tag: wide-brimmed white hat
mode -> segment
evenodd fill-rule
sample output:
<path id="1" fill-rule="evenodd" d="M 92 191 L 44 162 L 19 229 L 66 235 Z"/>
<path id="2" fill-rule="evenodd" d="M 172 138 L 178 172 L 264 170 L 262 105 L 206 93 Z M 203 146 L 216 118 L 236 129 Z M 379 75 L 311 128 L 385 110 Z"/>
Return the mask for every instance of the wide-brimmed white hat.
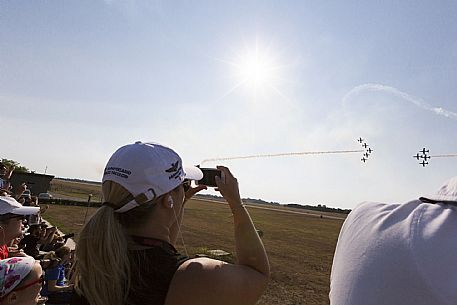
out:
<path id="1" fill-rule="evenodd" d="M 27 207 L 23 206 L 12 197 L 8 196 L 0 196 L 0 215 L 10 214 L 21 215 L 30 215 L 37 214 L 41 208 L 37 207 Z"/>
<path id="2" fill-rule="evenodd" d="M 134 198 L 116 209 L 115 211 L 120 213 L 125 212 L 139 205 L 150 201 L 172 190 L 179 185 L 186 179 L 193 180 L 200 180 L 204 176 L 200 169 L 194 166 L 185 168 L 182 164 L 182 160 L 176 152 L 165 146 L 155 143 L 143 143 L 139 141 L 132 144 L 126 145 L 118 149 L 110 158 L 105 168 L 102 181 L 114 181 L 122 186 L 131 193 Z"/>
<path id="3" fill-rule="evenodd" d="M 426 202 L 434 203 L 439 202 L 444 202 L 457 203 L 457 176 L 448 181 L 447 183 L 443 185 L 437 193 L 428 196 L 420 197 L 419 200 Z"/>
<path id="4" fill-rule="evenodd" d="M 34 266 L 36 262 L 34 258 L 29 256 L 23 257 L 16 257 L 0 260 L 0 278 L 2 279 L 0 282 L 0 301 L 4 298 L 12 291 L 17 288 L 21 283 L 29 274 Z"/>

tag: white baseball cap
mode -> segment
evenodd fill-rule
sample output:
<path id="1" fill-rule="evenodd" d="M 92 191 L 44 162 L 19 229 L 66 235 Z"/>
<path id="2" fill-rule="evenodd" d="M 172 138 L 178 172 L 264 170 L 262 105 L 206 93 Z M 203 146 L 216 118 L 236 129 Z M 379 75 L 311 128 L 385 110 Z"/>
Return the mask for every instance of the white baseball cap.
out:
<path id="1" fill-rule="evenodd" d="M 442 202 L 457 203 L 457 176 L 448 181 L 447 183 L 443 185 L 437 193 L 429 196 L 421 197 L 418 199 L 424 202 L 434 203 L 438 202 Z"/>
<path id="2" fill-rule="evenodd" d="M 140 205 L 140 204 L 148 202 L 172 190 L 182 183 L 185 179 L 194 180 L 201 180 L 203 176 L 202 170 L 194 166 L 190 167 L 183 167 L 181 159 L 177 153 L 168 147 L 155 143 L 143 143 L 139 141 L 132 144 L 126 145 L 118 149 L 110 158 L 105 168 L 102 182 L 109 181 L 114 181 L 122 186 L 131 193 L 134 198 L 115 210 L 115 212 L 122 213 Z"/>
<path id="3" fill-rule="evenodd" d="M 0 196 L 0 215 L 10 214 L 21 215 L 28 215 L 37 214 L 41 208 L 37 207 L 27 207 L 23 206 L 12 197 L 8 196 Z"/>

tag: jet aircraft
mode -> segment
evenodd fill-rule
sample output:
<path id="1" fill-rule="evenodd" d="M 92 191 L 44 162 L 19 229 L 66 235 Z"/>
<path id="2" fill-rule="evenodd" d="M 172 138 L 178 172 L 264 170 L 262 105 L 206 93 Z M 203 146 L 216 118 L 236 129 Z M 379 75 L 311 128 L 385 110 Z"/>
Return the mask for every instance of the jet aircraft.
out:
<path id="1" fill-rule="evenodd" d="M 418 160 L 422 157 L 418 154 L 420 153 L 418 153 L 414 156 L 412 157 L 415 158 Z"/>
<path id="2" fill-rule="evenodd" d="M 426 150 L 424 147 L 422 151 L 421 150 L 422 154 L 426 155 L 424 154 L 429 153 L 429 150 Z"/>
<path id="3" fill-rule="evenodd" d="M 424 167 L 430 163 L 423 161 L 418 164 L 420 164 Z"/>
<path id="4" fill-rule="evenodd" d="M 368 146 L 367 143 L 363 143 L 365 144 L 361 145 L 365 148 L 369 147 Z"/>
<path id="5" fill-rule="evenodd" d="M 364 142 L 362 141 L 364 140 L 360 137 L 357 141 L 360 143 Z"/>
<path id="6" fill-rule="evenodd" d="M 365 163 L 367 160 L 367 159 L 363 157 L 361 160 L 362 161 Z"/>
<path id="7" fill-rule="evenodd" d="M 423 161 L 428 161 L 426 160 L 431 158 L 431 157 L 425 154 L 421 156 L 419 156 L 425 160 Z"/>

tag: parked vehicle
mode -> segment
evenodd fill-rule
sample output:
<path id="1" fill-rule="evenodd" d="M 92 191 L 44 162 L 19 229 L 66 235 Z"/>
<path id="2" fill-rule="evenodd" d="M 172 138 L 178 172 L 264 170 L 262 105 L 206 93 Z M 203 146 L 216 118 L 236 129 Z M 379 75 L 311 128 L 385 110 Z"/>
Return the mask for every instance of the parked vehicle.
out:
<path id="1" fill-rule="evenodd" d="M 27 189 L 22 193 L 21 198 L 30 199 L 31 199 L 31 191 L 28 189 Z"/>
<path id="2" fill-rule="evenodd" d="M 39 199 L 52 199 L 52 195 L 48 193 L 40 193 L 38 196 Z"/>

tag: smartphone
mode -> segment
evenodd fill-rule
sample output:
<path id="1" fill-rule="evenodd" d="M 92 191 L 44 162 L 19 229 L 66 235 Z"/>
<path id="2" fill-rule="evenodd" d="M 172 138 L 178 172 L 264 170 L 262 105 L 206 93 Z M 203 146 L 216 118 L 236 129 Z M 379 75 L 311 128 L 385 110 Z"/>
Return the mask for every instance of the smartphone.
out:
<path id="1" fill-rule="evenodd" d="M 224 179 L 222 171 L 215 168 L 200 168 L 200 169 L 203 173 L 203 178 L 197 182 L 200 185 L 204 185 L 212 187 L 217 187 L 215 179 L 216 175 L 217 176 L 221 178 L 222 180 Z"/>

